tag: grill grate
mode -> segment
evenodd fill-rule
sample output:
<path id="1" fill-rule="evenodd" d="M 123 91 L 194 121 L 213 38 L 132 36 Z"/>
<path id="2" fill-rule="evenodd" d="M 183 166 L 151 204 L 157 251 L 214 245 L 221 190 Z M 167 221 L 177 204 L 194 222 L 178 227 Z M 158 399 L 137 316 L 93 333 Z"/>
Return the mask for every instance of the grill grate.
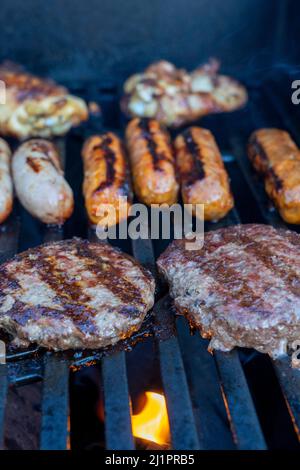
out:
<path id="1" fill-rule="evenodd" d="M 185 322 L 177 320 L 177 335 L 173 335 L 175 328 L 174 317 L 170 311 L 169 300 L 159 292 L 159 299 L 154 308 L 154 320 L 157 325 L 154 334 L 158 347 L 162 382 L 167 402 L 173 449 L 183 449 L 187 450 L 216 448 L 265 449 L 266 445 L 238 351 L 227 353 L 215 352 L 212 357 L 206 353 L 207 342 L 199 337 L 190 337 Z M 19 385 L 43 379 L 42 417 L 40 441 L 41 449 L 67 449 L 68 435 L 69 365 L 79 366 L 101 360 L 104 395 L 106 444 L 107 449 L 135 449 L 131 426 L 131 410 L 126 365 L 126 353 L 120 350 L 105 358 L 99 353 L 78 354 L 69 359 L 49 353 L 40 356 L 35 348 L 17 353 L 9 351 L 7 365 L 0 365 L 0 446 L 3 445 L 5 410 L 8 384 Z M 226 218 L 217 224 L 206 224 L 206 230 L 243 222 L 264 222 L 277 226 L 285 226 L 275 210 L 271 210 L 262 184 L 254 174 L 245 154 L 245 145 L 251 131 L 258 127 L 269 126 L 286 127 L 300 146 L 300 134 L 297 130 L 298 109 L 289 102 L 290 79 L 288 75 L 283 75 L 266 83 L 249 87 L 250 101 L 246 109 L 232 114 L 205 117 L 200 124 L 210 128 L 215 135 L 222 150 L 227 169 L 231 177 L 236 206 Z M 96 132 L 103 132 L 107 127 L 119 132 L 123 125 L 117 111 L 118 89 L 109 86 L 101 90 L 93 83 L 85 84 L 68 84 L 73 92 L 101 104 L 103 111 L 102 120 L 96 117 L 86 125 L 74 130 L 64 139 L 58 139 L 61 154 L 65 160 L 66 176 L 73 186 L 76 206 L 74 215 L 63 229 L 44 228 L 30 217 L 22 208 L 17 207 L 9 221 L 0 229 L 0 261 L 8 259 L 17 251 L 36 245 L 44 241 L 57 240 L 75 235 L 95 239 L 95 234 L 81 221 L 86 220 L 81 193 L 81 181 L 77 174 L 82 174 L 80 150 L 84 138 Z M 289 409 L 295 431 L 300 437 L 300 371 L 292 370 L 285 358 L 272 362 Z M 132 247 L 124 247 L 155 273 L 155 254 L 165 249 L 165 244 L 143 240 L 132 241 Z M 204 377 L 209 369 L 213 396 L 207 393 Z M 232 436 L 224 431 L 224 419 L 229 419 Z M 217 431 L 223 427 L 222 441 L 217 444 Z M 218 415 L 216 408 L 225 410 L 223 414 Z"/>

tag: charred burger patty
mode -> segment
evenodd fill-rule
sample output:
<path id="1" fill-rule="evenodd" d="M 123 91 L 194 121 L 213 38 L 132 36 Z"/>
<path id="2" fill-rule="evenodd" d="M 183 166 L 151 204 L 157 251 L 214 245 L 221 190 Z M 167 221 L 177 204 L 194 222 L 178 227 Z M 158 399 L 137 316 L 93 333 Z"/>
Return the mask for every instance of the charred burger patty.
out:
<path id="1" fill-rule="evenodd" d="M 55 350 L 62 350 L 72 348 L 98 348 L 113 344 L 129 336 L 139 328 L 148 310 L 152 307 L 154 300 L 154 280 L 148 272 L 130 257 L 103 242 L 91 243 L 85 240 L 74 239 L 42 245 L 17 255 L 0 267 L 0 328 L 13 335 L 16 344 L 27 346 L 31 342 Z"/>
<path id="2" fill-rule="evenodd" d="M 200 329 L 202 336 L 210 338 L 210 348 L 227 351 L 236 346 L 251 347 L 275 357 L 286 352 L 287 346 L 300 337 L 300 234 L 282 229 L 276 229 L 269 225 L 238 225 L 206 233 L 203 249 L 196 251 L 185 250 L 185 240 L 178 240 L 172 243 L 158 261 L 159 270 L 169 283 L 176 307 L 180 313 L 184 314 L 192 324 Z"/>

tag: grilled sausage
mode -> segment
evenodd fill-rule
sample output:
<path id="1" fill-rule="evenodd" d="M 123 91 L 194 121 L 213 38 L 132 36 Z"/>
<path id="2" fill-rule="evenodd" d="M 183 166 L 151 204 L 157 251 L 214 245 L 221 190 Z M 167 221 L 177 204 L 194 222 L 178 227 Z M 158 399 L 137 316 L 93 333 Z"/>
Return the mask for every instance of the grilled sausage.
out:
<path id="1" fill-rule="evenodd" d="M 265 188 L 268 195 L 274 203 L 283 219 L 287 222 L 293 224 L 300 224 L 300 151 L 288 133 L 285 131 L 277 129 L 261 129 L 254 132 L 249 139 L 248 150 L 249 157 L 255 169 L 264 176 L 265 182 Z"/>
<path id="2" fill-rule="evenodd" d="M 77 125 L 88 117 L 88 110 L 86 104 L 81 98 L 71 95 L 67 89 L 50 80 L 40 78 L 29 73 L 20 66 L 12 63 L 4 63 L 0 65 L 0 80 L 5 84 L 6 96 L 5 103 L 1 104 L 0 109 L 0 131 L 2 135 L 11 135 L 20 139 L 24 139 L 30 137 L 48 137 L 65 134 L 73 125 Z"/>
<path id="3" fill-rule="evenodd" d="M 72 189 L 64 178 L 64 174 L 61 165 L 59 155 L 55 147 L 51 142 L 41 139 L 32 139 L 22 144 L 16 151 L 13 156 L 12 163 L 12 168 L 13 180 L 15 185 L 16 193 L 22 205 L 35 217 L 48 224 L 61 224 L 70 217 L 73 211 L 74 202 Z"/>
<path id="4" fill-rule="evenodd" d="M 125 154 L 122 143 L 118 137 L 109 131 L 108 133 L 101 135 L 96 135 L 91 137 L 85 142 L 82 153 L 84 165 L 84 176 L 83 191 L 87 213 L 92 224 L 101 224 L 104 214 L 96 213 L 103 204 L 112 204 L 115 209 L 115 214 L 107 214 L 105 225 L 110 226 L 120 222 L 126 218 L 131 204 L 132 196 L 130 187 L 128 167 Z"/>
<path id="5" fill-rule="evenodd" d="M 13 188 L 11 175 L 10 168 L 11 152 L 9 147 L 7 143 L 2 139 L 0 139 L 0 223 L 4 222 L 12 211 L 13 203 Z"/>
<path id="6" fill-rule="evenodd" d="M 168 133 L 165 130 L 156 120 L 140 119 L 136 118 L 131 121 L 127 127 L 126 132 L 126 137 L 129 153 L 133 178 L 134 190 L 140 201 L 148 205 L 165 203 L 170 205 L 176 202 L 179 189 L 175 174 L 175 161 Z"/>
<path id="7" fill-rule="evenodd" d="M 228 176 L 223 163 L 222 158 L 214 138 L 210 131 L 202 128 L 192 127 L 175 138 L 176 162 L 180 177 L 181 188 L 183 201 L 186 204 L 204 204 L 204 220 L 214 221 L 218 220 L 225 216 L 234 205 L 233 197 L 231 193 Z M 193 207 L 193 214 L 195 215 L 195 207 Z"/>

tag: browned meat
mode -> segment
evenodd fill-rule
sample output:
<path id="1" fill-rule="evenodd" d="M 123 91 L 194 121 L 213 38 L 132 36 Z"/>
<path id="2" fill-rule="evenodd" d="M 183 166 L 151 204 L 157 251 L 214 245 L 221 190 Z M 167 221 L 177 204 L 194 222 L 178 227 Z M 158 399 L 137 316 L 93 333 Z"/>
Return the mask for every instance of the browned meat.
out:
<path id="1" fill-rule="evenodd" d="M 92 224 L 106 225 L 102 222 L 103 213 L 102 217 L 97 210 L 104 205 L 111 204 L 115 208 L 115 212 L 109 220 L 105 217 L 108 226 L 114 225 L 122 221 L 127 218 L 130 208 L 132 197 L 129 178 L 129 171 L 125 154 L 121 140 L 111 132 L 100 135 L 95 135 L 87 139 L 82 150 L 82 155 L 84 166 L 84 175 L 83 192 L 85 200 L 85 204 L 89 219 Z"/>
<path id="2" fill-rule="evenodd" d="M 91 243 L 85 240 L 73 239 L 40 246 L 17 255 L 0 267 L 0 328 L 13 335 L 17 344 L 26 345 L 33 342 L 50 349 L 61 350 L 72 348 L 97 348 L 107 346 L 127 337 L 139 328 L 147 312 L 153 306 L 154 288 L 154 280 L 146 270 L 130 257 L 103 242 Z"/>
<path id="3" fill-rule="evenodd" d="M 177 201 L 178 189 L 179 189 L 175 174 L 175 159 L 173 153 L 169 134 L 159 122 L 153 119 L 133 119 L 128 125 L 126 131 L 126 140 L 130 159 L 134 188 L 136 194 L 141 202 L 148 205 L 155 204 L 166 204 L 171 205 Z"/>
<path id="4" fill-rule="evenodd" d="M 185 240 L 178 240 L 172 243 L 158 261 L 159 270 L 168 281 L 177 310 L 186 316 L 191 323 L 200 329 L 202 336 L 210 338 L 210 348 L 226 351 L 231 350 L 234 346 L 251 347 L 274 357 L 286 353 L 287 346 L 300 337 L 300 235 L 291 231 L 274 228 L 270 226 L 253 224 L 234 226 L 206 233 L 204 247 L 196 251 L 185 250 Z"/>
<path id="5" fill-rule="evenodd" d="M 300 150 L 287 132 L 279 129 L 260 129 L 252 134 L 249 141 L 248 150 L 249 157 L 252 162 L 254 167 L 258 172 L 263 174 L 265 179 L 265 188 L 267 193 L 274 203 L 283 219 L 287 222 L 293 224 L 300 224 Z"/>
<path id="6" fill-rule="evenodd" d="M 227 173 L 223 163 L 221 155 L 215 140 L 211 132 L 206 129 L 196 127 L 192 127 L 177 136 L 175 140 L 176 160 L 181 186 L 182 197 L 185 204 L 204 204 L 204 219 L 212 221 L 218 220 L 227 214 L 234 204 Z M 194 208 L 193 206 L 193 212 L 196 216 Z"/>

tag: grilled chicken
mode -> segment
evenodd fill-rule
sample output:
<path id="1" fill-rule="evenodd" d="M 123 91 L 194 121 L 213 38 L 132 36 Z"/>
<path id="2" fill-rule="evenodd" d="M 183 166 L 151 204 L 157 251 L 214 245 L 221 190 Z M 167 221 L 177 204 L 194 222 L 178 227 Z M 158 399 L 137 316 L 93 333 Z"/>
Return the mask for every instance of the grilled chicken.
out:
<path id="1" fill-rule="evenodd" d="M 10 149 L 8 145 L 4 140 L 0 138 L 0 223 L 4 222 L 10 214 L 12 210 L 13 206 L 13 187 L 11 173 L 10 169 L 11 159 L 11 153 Z"/>
<path id="2" fill-rule="evenodd" d="M 12 169 L 13 179 L 17 196 L 23 206 L 35 217 L 47 224 L 61 224 L 70 217 L 73 211 L 74 202 L 72 190 L 64 177 L 58 152 L 53 144 L 49 141 L 41 139 L 33 139 L 21 144 L 12 157 Z"/>
<path id="3" fill-rule="evenodd" d="M 169 135 L 157 120 L 139 119 L 136 118 L 129 123 L 126 130 L 126 138 L 129 154 L 131 166 L 134 188 L 136 194 L 140 201 L 148 205 L 155 204 L 166 204 L 171 205 L 177 201 L 178 189 L 179 189 L 175 174 L 175 159 L 173 153 Z"/>
<path id="4" fill-rule="evenodd" d="M 294 232 L 281 229 L 277 230 L 270 226 L 256 224 L 235 226 L 205 233 L 204 247 L 198 251 L 186 249 L 185 240 L 175 240 L 158 260 L 158 266 L 161 273 L 168 281 L 178 312 L 186 316 L 193 326 L 199 328 L 202 336 L 210 338 L 210 349 L 229 351 L 235 346 L 254 348 L 275 357 L 287 353 L 287 346 L 300 338 L 300 235 Z"/>
<path id="5" fill-rule="evenodd" d="M 85 240 L 74 239 L 44 245 L 17 255 L 0 267 L 0 327 L 15 338 L 15 343 L 24 346 L 34 342 L 47 348 L 57 350 L 84 348 L 99 348 L 114 344 L 120 340 L 130 336 L 133 332 L 139 329 L 148 310 L 152 307 L 154 300 L 154 281 L 150 273 L 131 258 L 104 242 L 92 243 Z"/>
<path id="6" fill-rule="evenodd" d="M 88 118 L 88 111 L 85 102 L 80 98 L 70 95 L 67 89 L 58 85 L 52 81 L 36 77 L 27 72 L 21 67 L 15 64 L 7 63 L 3 63 L 0 67 L 0 79 L 5 83 L 6 89 L 6 102 L 0 106 L 0 133 L 3 135 L 10 135 L 20 139 L 24 139 L 32 136 L 39 137 L 49 137 L 64 134 L 73 126 Z"/>
<path id="7" fill-rule="evenodd" d="M 131 203 L 132 197 L 129 180 L 129 171 L 122 143 L 117 136 L 110 132 L 105 134 L 92 136 L 85 142 L 82 153 L 84 165 L 84 175 L 83 192 L 85 200 L 85 204 L 90 222 L 93 224 L 102 224 L 106 226 L 111 226 L 116 224 L 127 218 Z M 106 205 L 112 205 L 116 212 L 109 212 L 104 216 Z M 101 215 L 101 207 L 104 213 Z"/>
<path id="8" fill-rule="evenodd" d="M 266 192 L 274 203 L 283 219 L 287 222 L 293 224 L 300 224 L 300 151 L 288 133 L 285 131 L 277 129 L 261 129 L 254 132 L 251 136 L 249 141 L 248 150 L 249 157 L 252 162 L 255 169 L 264 176 Z"/>
<path id="9" fill-rule="evenodd" d="M 211 113 L 232 111 L 244 105 L 247 100 L 247 91 L 241 84 L 229 77 L 218 74 L 220 63 L 212 58 L 208 63 L 190 73 L 182 69 L 178 69 L 168 61 L 160 61 L 151 65 L 142 73 L 131 76 L 124 84 L 124 95 L 121 102 L 121 107 L 125 114 L 134 117 L 143 117 L 154 118 L 166 125 L 172 127 L 177 127 Z"/>
<path id="10" fill-rule="evenodd" d="M 202 128 L 192 127 L 181 134 L 175 139 L 176 163 L 178 169 L 181 186 L 182 197 L 185 204 L 193 204 L 192 212 L 196 216 L 195 204 L 204 204 L 204 219 L 211 221 L 219 220 L 227 214 L 234 204 L 230 188 L 228 176 L 223 163 L 222 158 L 214 138 L 210 131 Z"/>

